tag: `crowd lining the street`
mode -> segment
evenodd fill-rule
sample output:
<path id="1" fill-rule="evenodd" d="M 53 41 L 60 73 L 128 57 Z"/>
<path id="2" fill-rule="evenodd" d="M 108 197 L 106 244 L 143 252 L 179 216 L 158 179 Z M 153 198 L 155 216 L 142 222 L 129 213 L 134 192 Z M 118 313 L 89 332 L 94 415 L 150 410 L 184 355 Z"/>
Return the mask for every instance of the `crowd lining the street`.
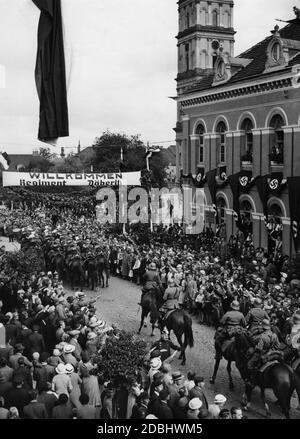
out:
<path id="1" fill-rule="evenodd" d="M 285 343 L 290 321 L 299 308 L 300 288 L 299 270 L 279 249 L 268 255 L 264 249 L 254 249 L 250 234 L 246 237 L 239 233 L 227 241 L 222 234 L 222 227 L 215 233 L 209 228 L 196 238 L 187 238 L 180 226 L 158 227 L 149 237 L 149 241 L 145 244 L 143 231 L 136 226 L 132 227 L 125 236 L 117 233 L 112 226 L 101 227 L 89 210 L 72 210 L 72 205 L 58 208 L 50 203 L 29 208 L 25 203 L 21 209 L 0 213 L 0 234 L 21 242 L 23 250 L 32 247 L 45 249 L 46 242 L 67 257 L 66 251 L 71 247 L 75 247 L 84 260 L 94 253 L 99 245 L 107 260 L 110 274 L 140 284 L 151 263 L 155 264 L 165 291 L 172 284 L 176 289 L 178 307 L 184 308 L 202 324 L 218 326 L 222 317 L 231 307 L 232 302 L 237 301 L 245 315 L 260 301 L 260 308 L 266 312 L 272 325 L 277 328 L 280 340 Z M 2 275 L 0 290 L 0 419 L 27 418 L 34 419 L 55 418 L 112 419 L 120 416 L 115 387 L 109 382 L 103 382 L 99 379 L 96 359 L 108 338 L 117 337 L 120 330 L 114 325 L 110 326 L 97 315 L 95 300 L 88 300 L 85 294 L 79 291 L 67 298 L 62 279 L 45 265 L 43 272 L 35 272 L 30 277 L 9 279 Z M 173 369 L 156 347 L 150 352 L 148 379 L 142 382 L 137 380 L 130 383 L 127 403 L 126 418 L 193 419 L 206 418 L 243 419 L 241 407 L 226 408 L 226 396 L 218 394 L 210 405 L 204 393 L 205 378 L 192 371 L 185 376 Z M 171 348 L 167 332 L 163 331 L 161 341 L 168 344 L 168 355 Z M 0 258 L 5 258 L 5 250 L 2 246 Z"/>

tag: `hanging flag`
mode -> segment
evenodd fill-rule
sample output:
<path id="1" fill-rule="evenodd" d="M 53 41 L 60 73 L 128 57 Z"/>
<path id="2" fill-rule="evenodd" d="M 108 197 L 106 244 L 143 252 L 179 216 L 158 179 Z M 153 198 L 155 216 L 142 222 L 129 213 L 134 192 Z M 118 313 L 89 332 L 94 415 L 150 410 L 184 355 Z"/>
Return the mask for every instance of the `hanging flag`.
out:
<path id="1" fill-rule="evenodd" d="M 61 6 L 61 0 L 31 0 L 41 11 L 38 29 L 38 46 L 35 73 L 36 85 L 40 103 L 40 110 L 38 139 L 46 143 L 55 144 L 58 138 L 69 136 L 68 108 L 67 101 L 66 78 L 65 59 L 63 37 Z"/>
<path id="2" fill-rule="evenodd" d="M 192 180 L 193 184 L 196 188 L 201 188 L 203 187 L 206 180 L 205 169 L 204 167 L 198 167 L 197 170 L 197 174 L 191 175 Z"/>
<path id="3" fill-rule="evenodd" d="M 211 197 L 212 201 L 212 205 L 215 211 L 216 212 L 217 212 L 216 205 L 216 183 L 217 169 L 214 169 L 206 173 L 207 182 Z"/>
<path id="4" fill-rule="evenodd" d="M 10 162 L 9 157 L 6 152 L 2 152 L 1 154 L 0 152 L 0 164 L 3 166 L 4 170 L 8 170 L 9 168 L 9 166 Z"/>
<path id="5" fill-rule="evenodd" d="M 244 232 L 245 230 L 242 219 L 240 213 L 240 200 L 239 202 L 240 194 L 240 172 L 237 173 L 232 175 L 228 177 L 229 184 L 231 188 L 233 196 L 233 206 L 234 216 L 236 223 L 237 227 L 242 231 Z"/>
<path id="6" fill-rule="evenodd" d="M 281 191 L 286 187 L 287 180 L 284 180 L 283 177 L 283 173 L 281 172 L 277 173 L 274 173 L 270 174 L 268 180 L 269 192 L 274 195 L 276 196 L 280 196 Z"/>
<path id="7" fill-rule="evenodd" d="M 299 249 L 300 239 L 300 177 L 291 177 L 287 179 L 288 181 L 289 200 L 290 210 L 291 225 L 294 242 L 296 253 Z"/>
<path id="8" fill-rule="evenodd" d="M 258 191 L 263 207 L 263 212 L 265 217 L 265 221 L 268 222 L 268 208 L 267 204 L 268 198 L 268 181 L 269 175 L 264 175 L 266 176 L 259 176 L 256 180 L 256 184 Z"/>

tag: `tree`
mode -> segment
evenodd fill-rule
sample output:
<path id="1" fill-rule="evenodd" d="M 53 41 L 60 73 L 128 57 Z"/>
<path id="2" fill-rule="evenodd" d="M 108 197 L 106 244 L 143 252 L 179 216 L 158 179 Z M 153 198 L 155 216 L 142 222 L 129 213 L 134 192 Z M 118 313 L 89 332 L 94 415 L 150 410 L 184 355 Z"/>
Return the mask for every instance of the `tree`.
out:
<path id="1" fill-rule="evenodd" d="M 36 156 L 34 156 L 30 161 L 27 167 L 26 166 L 26 171 L 44 172 L 48 172 L 49 170 L 53 165 L 50 160 L 42 156 L 38 155 Z"/>
<path id="2" fill-rule="evenodd" d="M 121 331 L 117 338 L 115 337 L 109 337 L 106 341 L 100 355 L 97 359 L 98 371 L 103 382 L 107 381 L 111 381 L 115 384 L 120 381 L 129 382 L 138 376 L 143 363 L 143 360 L 147 352 L 147 345 L 145 341 L 139 339 L 136 335 L 122 331 Z"/>
<path id="3" fill-rule="evenodd" d="M 71 154 L 70 154 L 60 163 L 55 164 L 52 169 L 53 172 L 71 173 L 75 173 L 79 172 L 80 173 L 86 170 L 84 164 L 78 156 Z"/>
<path id="4" fill-rule="evenodd" d="M 15 278 L 19 281 L 27 278 L 37 271 L 40 271 L 44 269 L 44 262 L 39 252 L 34 249 L 30 249 L 25 252 L 23 251 L 13 252 L 8 252 L 1 258 L 0 263 L 0 278 L 5 278 L 10 279 Z"/>
<path id="5" fill-rule="evenodd" d="M 95 153 L 94 170 L 98 172 L 120 172 L 118 171 L 127 172 L 142 171 L 142 173 L 146 172 L 146 147 L 141 140 L 139 135 L 128 136 L 124 134 L 112 133 L 109 131 L 105 131 L 101 137 L 96 138 L 93 147 Z M 162 154 L 156 153 L 150 160 L 151 175 L 150 180 L 152 186 L 163 186 L 165 177 L 165 168 L 167 165 L 166 161 Z M 121 149 L 123 149 L 123 161 L 121 164 Z"/>
<path id="6" fill-rule="evenodd" d="M 49 160 L 50 159 L 56 156 L 58 154 L 55 154 L 51 153 L 51 151 L 49 147 L 48 148 L 44 147 L 40 147 L 38 154 L 40 156 L 44 158 Z"/>

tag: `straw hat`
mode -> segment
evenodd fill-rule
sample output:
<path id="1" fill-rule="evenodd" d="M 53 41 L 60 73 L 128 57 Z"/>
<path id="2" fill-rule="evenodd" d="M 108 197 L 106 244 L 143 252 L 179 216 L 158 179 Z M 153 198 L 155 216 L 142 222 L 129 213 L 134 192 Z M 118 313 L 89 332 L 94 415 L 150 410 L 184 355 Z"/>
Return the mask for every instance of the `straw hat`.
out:
<path id="1" fill-rule="evenodd" d="M 74 368 L 72 364 L 69 363 L 65 365 L 65 372 L 68 374 L 72 374 L 74 372 Z"/>
<path id="2" fill-rule="evenodd" d="M 58 365 L 55 370 L 57 373 L 58 374 L 65 374 L 66 372 L 65 365 L 61 363 L 59 364 Z"/>
<path id="3" fill-rule="evenodd" d="M 203 404 L 201 400 L 198 398 L 194 398 L 190 400 L 189 404 L 188 404 L 190 409 L 192 410 L 196 410 L 201 408 Z"/>

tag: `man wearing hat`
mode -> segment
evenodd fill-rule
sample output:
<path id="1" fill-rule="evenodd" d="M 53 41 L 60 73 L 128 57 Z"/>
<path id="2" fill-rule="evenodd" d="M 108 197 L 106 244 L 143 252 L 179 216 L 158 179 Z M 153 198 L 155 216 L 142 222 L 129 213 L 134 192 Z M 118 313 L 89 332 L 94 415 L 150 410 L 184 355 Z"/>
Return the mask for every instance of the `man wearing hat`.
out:
<path id="1" fill-rule="evenodd" d="M 204 407 L 207 411 L 208 409 L 208 402 L 203 390 L 205 383 L 204 378 L 198 375 L 194 377 L 195 386 L 190 390 L 189 395 L 190 399 L 197 398 L 198 398 L 202 401 L 203 405 L 203 409 Z"/>
<path id="2" fill-rule="evenodd" d="M 35 352 L 41 353 L 46 351 L 45 343 L 44 340 L 43 336 L 39 333 L 40 328 L 38 325 L 34 325 L 32 329 L 33 329 L 33 333 L 28 336 L 28 350 L 31 355 Z"/>
<path id="3" fill-rule="evenodd" d="M 156 264 L 152 261 L 149 265 L 148 269 L 144 275 L 142 279 L 143 286 L 142 291 L 141 299 L 139 305 L 141 305 L 144 294 L 149 291 L 155 291 L 156 293 L 156 297 L 158 301 L 161 301 L 161 296 L 163 289 L 163 288 L 159 274 L 158 275 Z"/>
<path id="4" fill-rule="evenodd" d="M 222 352 L 222 347 L 223 343 L 226 339 L 231 338 L 241 327 L 246 329 L 247 324 L 244 316 L 240 310 L 240 306 L 238 301 L 234 300 L 231 304 L 231 310 L 225 313 L 220 322 L 220 328 L 216 331 L 215 338 L 216 343 Z"/>
<path id="5" fill-rule="evenodd" d="M 80 330 L 76 329 L 75 329 L 71 331 L 70 330 L 69 334 L 71 338 L 70 340 L 70 344 L 74 346 L 75 348 L 73 355 L 76 359 L 78 361 L 80 361 L 81 360 L 82 348 L 79 343 L 78 340 L 80 334 Z"/>
<path id="6" fill-rule="evenodd" d="M 203 404 L 201 400 L 197 397 L 195 397 L 190 400 L 188 404 L 187 419 L 199 419 L 198 417 L 200 409 L 201 409 Z"/>
<path id="7" fill-rule="evenodd" d="M 31 367 L 32 365 L 32 364 L 23 354 L 25 350 L 25 348 L 21 343 L 17 343 L 15 346 L 15 354 L 11 356 L 10 355 L 9 362 L 10 366 L 15 370 L 18 366 L 18 359 L 22 357 L 24 360 L 27 367 Z"/>
<path id="8" fill-rule="evenodd" d="M 176 286 L 174 278 L 170 278 L 168 282 L 168 286 L 165 291 L 164 294 L 163 299 L 164 303 L 162 307 L 160 309 L 161 317 L 160 315 L 161 319 L 162 326 L 164 326 L 164 322 L 168 314 L 168 312 L 173 310 L 179 308 L 178 300 L 180 291 L 178 287 Z"/>
<path id="9" fill-rule="evenodd" d="M 152 346 L 150 353 L 154 350 L 158 350 L 160 353 L 160 357 L 162 362 L 164 362 L 171 357 L 171 348 L 175 351 L 181 351 L 181 347 L 177 346 L 170 340 L 169 336 L 169 332 L 167 328 L 165 327 L 162 331 L 160 340 L 156 341 Z"/>
<path id="10" fill-rule="evenodd" d="M 75 346 L 71 344 L 66 344 L 63 349 L 63 353 L 62 358 L 65 363 L 66 364 L 70 364 L 75 368 L 77 368 L 78 362 L 73 354 L 75 350 Z"/>
<path id="11" fill-rule="evenodd" d="M 269 360 L 269 354 L 275 351 L 279 351 L 280 347 L 280 343 L 278 337 L 271 329 L 271 321 L 266 319 L 262 321 L 262 325 L 263 333 L 258 336 L 257 344 L 256 344 L 254 353 L 251 359 L 249 360 L 247 365 L 250 372 L 250 376 L 251 384 L 255 383 L 256 370 Z"/>
<path id="12" fill-rule="evenodd" d="M 214 404 L 209 405 L 209 409 L 208 410 L 210 419 L 218 419 L 220 413 L 227 401 L 227 399 L 224 395 L 220 394 L 217 394 L 214 399 Z"/>
<path id="13" fill-rule="evenodd" d="M 180 371 L 176 371 L 172 373 L 172 382 L 168 387 L 168 388 L 170 395 L 169 402 L 169 406 L 173 409 L 175 408 L 180 398 L 180 394 L 179 391 L 182 386 L 182 382 L 184 377 L 181 373 Z"/>
<path id="14" fill-rule="evenodd" d="M 262 309 L 262 301 L 259 297 L 254 299 L 253 307 L 248 313 L 246 317 L 246 320 L 250 333 L 254 333 L 256 329 L 261 327 L 262 321 L 266 319 L 268 320 L 269 316 L 266 311 Z"/>
<path id="15" fill-rule="evenodd" d="M 168 390 L 167 389 L 163 389 L 159 392 L 159 396 L 158 398 L 155 402 L 153 406 L 152 413 L 150 413 L 154 415 L 159 419 L 173 419 L 174 417 L 173 412 L 171 408 L 168 404 L 168 402 L 170 398 L 170 394 Z"/>

